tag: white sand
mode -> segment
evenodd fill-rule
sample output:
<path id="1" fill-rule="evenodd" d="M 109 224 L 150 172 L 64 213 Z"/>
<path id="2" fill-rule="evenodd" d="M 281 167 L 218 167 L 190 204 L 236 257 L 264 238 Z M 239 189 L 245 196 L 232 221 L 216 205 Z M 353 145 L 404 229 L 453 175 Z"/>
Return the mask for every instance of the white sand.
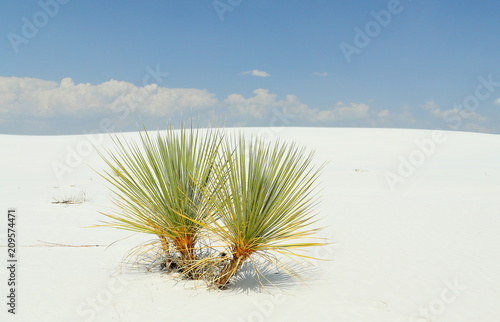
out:
<path id="1" fill-rule="evenodd" d="M 86 153 L 85 136 L 36 137 L 0 135 L 1 158 L 0 163 L 0 232 L 2 267 L 7 267 L 6 229 L 8 207 L 16 207 L 18 239 L 17 305 L 15 317 L 7 313 L 7 268 L 0 270 L 0 292 L 3 296 L 0 312 L 0 321 L 356 321 L 500 321 L 500 135 L 447 132 L 430 146 L 433 131 L 384 129 L 349 129 L 287 128 L 277 134 L 285 140 L 294 140 L 316 150 L 316 163 L 329 162 L 321 178 L 324 200 L 318 212 L 326 229 L 320 234 L 335 243 L 330 246 L 311 250 L 311 254 L 331 260 L 315 263 L 313 270 L 301 270 L 310 289 L 283 275 L 272 272 L 268 275 L 280 288 L 267 287 L 271 294 L 260 289 L 252 276 L 237 281 L 231 290 L 222 292 L 208 291 L 201 285 L 195 290 L 192 282 L 176 282 L 161 275 L 136 272 L 111 275 L 125 253 L 139 238 L 131 238 L 108 247 L 51 247 L 45 242 L 70 245 L 107 245 L 130 234 L 124 231 L 106 228 L 85 228 L 104 218 L 97 212 L 110 205 L 109 194 L 104 182 L 89 167 L 102 168 L 103 164 L 95 152 Z M 81 161 L 73 155 L 70 159 L 72 172 L 57 176 L 53 169 L 55 163 L 65 164 L 68 151 L 79 149 L 83 155 Z M 51 204 L 54 200 L 77 195 L 84 190 L 89 201 L 75 205 Z M 412 171 L 399 165 L 410 157 L 421 164 Z M 392 191 L 386 179 L 388 172 L 401 176 L 402 182 L 394 182 Z M 428 143 L 420 153 L 415 139 Z M 261 129 L 246 129 L 250 133 L 269 133 Z"/>

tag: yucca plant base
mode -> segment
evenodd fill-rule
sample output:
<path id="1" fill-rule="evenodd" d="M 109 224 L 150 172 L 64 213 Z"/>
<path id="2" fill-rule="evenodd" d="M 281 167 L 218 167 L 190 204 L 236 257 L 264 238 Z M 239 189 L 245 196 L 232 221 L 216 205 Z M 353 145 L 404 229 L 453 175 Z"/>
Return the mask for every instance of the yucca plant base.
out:
<path id="1" fill-rule="evenodd" d="M 250 255 L 239 255 L 241 256 L 236 256 L 232 259 L 223 267 L 218 276 L 214 281 L 214 285 L 220 289 L 225 289 L 229 283 L 230 278 L 234 276 L 249 256 Z"/>
<path id="2" fill-rule="evenodd" d="M 183 279 L 192 280 L 207 280 L 216 287 L 222 290 L 226 289 L 230 284 L 230 279 L 236 275 L 241 267 L 248 258 L 250 256 L 242 256 L 231 259 L 226 259 L 223 261 L 213 263 L 209 265 L 201 266 L 198 264 L 207 258 L 198 257 L 188 262 L 180 257 L 170 255 L 162 260 L 160 264 L 160 269 L 170 273 L 180 273 Z"/>
<path id="3" fill-rule="evenodd" d="M 188 250 L 184 252 L 184 256 L 176 257 L 170 254 L 170 249 L 168 241 L 164 236 L 159 236 L 161 243 L 162 250 L 163 254 L 163 258 L 160 263 L 160 269 L 164 269 L 168 271 L 177 271 L 182 273 L 186 269 L 183 269 L 187 266 L 179 262 L 184 262 L 183 257 L 187 257 L 193 259 L 195 258 L 191 254 L 193 253 Z M 188 274 L 187 277 L 191 277 Z M 175 247 L 178 249 L 180 247 Z M 182 244 L 184 243 L 179 243 Z"/>
<path id="4" fill-rule="evenodd" d="M 182 274 L 183 278 L 191 280 L 198 279 L 200 278 L 194 274 L 189 270 L 191 262 L 185 260 L 180 257 L 176 257 L 171 255 L 166 257 L 161 261 L 160 265 L 160 269 L 169 272 L 176 272 Z"/>
<path id="5" fill-rule="evenodd" d="M 179 240 L 175 241 L 175 247 L 173 247 L 174 252 L 171 252 L 171 248 L 167 239 L 163 236 L 159 236 L 160 238 L 163 255 L 160 261 L 160 269 L 172 273 L 180 273 L 182 278 L 190 280 L 205 279 L 209 274 L 213 276 L 210 284 L 212 284 L 220 289 L 225 289 L 229 284 L 229 280 L 237 273 L 239 269 L 250 256 L 251 252 L 239 250 L 233 252 L 234 256 L 229 256 L 224 253 L 220 254 L 197 254 L 194 244 L 193 239 Z M 200 264 L 209 262 L 205 265 Z M 180 249 L 185 251 L 178 251 Z"/>
<path id="6" fill-rule="evenodd" d="M 196 275 L 194 270 L 192 269 L 200 259 L 200 256 L 196 256 L 194 246 L 196 241 L 193 237 L 179 238 L 173 240 L 172 253 L 167 238 L 163 236 L 159 236 L 163 255 L 160 261 L 160 269 L 170 272 L 177 272 L 182 274 L 183 278 L 188 279 L 198 279 L 201 277 Z"/>

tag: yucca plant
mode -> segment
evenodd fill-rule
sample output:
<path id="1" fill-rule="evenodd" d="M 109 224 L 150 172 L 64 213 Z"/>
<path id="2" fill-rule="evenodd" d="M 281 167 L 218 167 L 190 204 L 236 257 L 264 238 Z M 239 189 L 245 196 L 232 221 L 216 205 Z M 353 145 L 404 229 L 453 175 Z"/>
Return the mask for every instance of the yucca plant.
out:
<path id="1" fill-rule="evenodd" d="M 315 183 L 323 166 L 315 167 L 311 166 L 313 153 L 305 153 L 305 148 L 296 145 L 277 142 L 269 143 L 254 137 L 247 143 L 243 135 L 230 141 L 226 141 L 222 146 L 223 162 L 219 162 L 213 170 L 217 186 L 216 190 L 199 187 L 205 197 L 205 209 L 208 214 L 205 226 L 215 237 L 226 245 L 224 257 L 226 263 L 213 280 L 214 284 L 221 289 L 225 287 L 229 280 L 238 270 L 246 260 L 250 260 L 257 269 L 255 260 L 264 259 L 264 263 L 271 263 L 278 266 L 291 275 L 294 274 L 285 263 L 270 256 L 270 250 L 289 257 L 293 255 L 302 256 L 296 252 L 304 247 L 324 245 L 323 243 L 303 240 L 310 238 L 319 230 L 310 226 L 316 221 L 314 215 L 318 201 Z"/>
<path id="2" fill-rule="evenodd" d="M 110 183 L 116 208 L 102 213 L 110 219 L 102 225 L 158 236 L 167 261 L 171 258 L 169 245 L 173 245 L 172 251 L 187 263 L 194 262 L 196 245 L 206 218 L 200 203 L 204 202 L 203 190 L 207 194 L 213 172 L 214 163 L 223 138 L 217 130 L 209 129 L 202 133 L 191 125 L 190 129 L 183 128 L 176 130 L 169 126 L 163 136 L 159 131 L 155 138 L 144 129 L 140 134 L 139 143 L 131 142 L 112 134 L 114 147 L 99 153 L 110 169 L 101 175 Z"/>

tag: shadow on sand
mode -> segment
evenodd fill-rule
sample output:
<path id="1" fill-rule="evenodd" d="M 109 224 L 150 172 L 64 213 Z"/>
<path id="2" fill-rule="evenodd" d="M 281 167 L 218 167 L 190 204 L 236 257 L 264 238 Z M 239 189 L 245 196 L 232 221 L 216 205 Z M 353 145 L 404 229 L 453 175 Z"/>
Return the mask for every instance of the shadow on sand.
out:
<path id="1" fill-rule="evenodd" d="M 308 289 L 308 281 L 312 280 L 318 271 L 316 267 L 309 265 L 301 265 L 294 262 L 290 263 L 286 263 L 288 271 L 293 271 L 292 275 L 278 267 L 266 267 L 265 265 L 258 263 L 245 262 L 239 271 L 230 281 L 225 291 L 242 293 L 261 292 L 271 292 L 274 288 L 284 292 L 292 290 L 304 289 Z"/>

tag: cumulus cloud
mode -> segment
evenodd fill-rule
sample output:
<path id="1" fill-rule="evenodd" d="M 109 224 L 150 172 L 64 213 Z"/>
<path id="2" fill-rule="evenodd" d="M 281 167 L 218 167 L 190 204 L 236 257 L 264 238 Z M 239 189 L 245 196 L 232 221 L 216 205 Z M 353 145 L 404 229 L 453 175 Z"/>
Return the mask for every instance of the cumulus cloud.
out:
<path id="1" fill-rule="evenodd" d="M 450 116 L 457 115 L 463 118 L 467 118 L 473 120 L 482 122 L 486 120 L 486 118 L 478 113 L 474 112 L 470 112 L 465 109 L 454 108 L 442 110 L 439 106 L 434 100 L 428 100 L 425 104 L 421 105 L 421 108 L 428 110 L 431 115 L 437 118 L 443 119 Z"/>
<path id="2" fill-rule="evenodd" d="M 250 75 L 258 77 L 270 77 L 271 75 L 264 71 L 261 71 L 257 69 L 255 69 L 251 71 L 244 71 L 240 73 L 243 75 Z"/>
<path id="3" fill-rule="evenodd" d="M 430 112 L 428 113 L 437 119 L 441 122 L 443 122 L 453 129 L 462 129 L 467 131 L 482 132 L 495 132 L 492 128 L 487 127 L 488 118 L 477 112 L 468 110 L 460 106 L 447 109 L 442 109 L 432 100 L 430 100 L 420 107 Z"/>
<path id="4" fill-rule="evenodd" d="M 287 114 L 309 122 L 322 122 L 357 119 L 369 117 L 369 106 L 365 104 L 357 104 L 355 103 L 345 104 L 341 102 L 337 103 L 335 107 L 329 110 L 323 110 L 312 108 L 301 102 L 297 96 L 293 95 L 288 95 L 283 99 L 277 99 L 277 94 L 270 94 L 268 89 L 258 89 L 253 92 L 255 96 L 246 98 L 239 94 L 235 94 L 229 95 L 223 103 L 227 106 L 232 115 L 251 116 L 257 118 L 263 118 L 268 116 L 275 111 L 286 111 Z"/>
<path id="5" fill-rule="evenodd" d="M 27 115 L 37 117 L 46 118 L 58 116 L 72 116 L 81 117 L 100 114 L 115 110 L 120 107 L 125 106 L 131 111 L 159 116 L 168 116 L 178 111 L 186 109 L 200 109 L 212 107 L 218 102 L 214 95 L 205 90 L 168 88 L 160 87 L 155 84 L 138 87 L 131 83 L 113 80 L 95 85 L 88 83 L 75 84 L 71 78 L 63 78 L 60 83 L 32 78 L 0 77 L 0 115 L 19 116 Z"/>
<path id="6" fill-rule="evenodd" d="M 336 123 L 343 121 L 363 121 L 366 125 L 371 117 L 377 122 L 387 124 L 393 116 L 388 110 L 372 111 L 368 105 L 363 103 L 345 103 L 339 102 L 332 107 L 324 109 L 313 108 L 301 102 L 297 96 L 291 94 L 281 98 L 266 89 L 261 88 L 253 91 L 253 95 L 248 98 L 235 92 L 220 102 L 214 94 L 205 90 L 195 89 L 167 88 L 152 84 L 140 87 L 128 82 L 112 80 L 99 84 L 81 83 L 77 84 L 70 78 L 65 78 L 58 82 L 30 78 L 0 77 L 0 119 L 26 119 L 47 120 L 61 118 L 88 118 L 123 111 L 124 106 L 129 112 L 138 113 L 145 117 L 178 117 L 183 111 L 194 112 L 208 117 L 214 109 L 227 116 L 236 123 L 241 122 L 259 124 L 277 115 L 285 115 L 301 124 L 321 124 Z M 261 71 L 255 71 L 258 75 Z"/>
<path id="7" fill-rule="evenodd" d="M 457 107 L 442 110 L 439 106 L 434 100 L 429 100 L 423 105 L 421 105 L 422 108 L 428 110 L 431 115 L 437 118 L 443 119 L 454 116 L 459 116 L 460 118 L 467 119 L 479 122 L 483 122 L 488 121 L 486 117 L 474 111 L 470 111 L 464 108 L 455 108 Z"/>
<path id="8" fill-rule="evenodd" d="M 464 129 L 468 131 L 484 133 L 492 132 L 493 130 L 486 127 L 482 125 L 475 123 L 468 123 L 464 125 Z"/>
<path id="9" fill-rule="evenodd" d="M 209 113 L 214 108 L 219 108 L 220 112 L 227 111 L 234 119 L 245 120 L 250 118 L 256 120 L 271 116 L 278 111 L 310 123 L 362 118 L 368 117 L 369 106 L 365 104 L 346 104 L 339 102 L 331 109 L 323 110 L 312 108 L 301 102 L 296 95 L 286 95 L 284 99 L 279 99 L 276 94 L 270 93 L 268 89 L 257 89 L 253 91 L 253 96 L 247 98 L 240 94 L 235 93 L 230 95 L 223 101 L 219 101 L 214 94 L 205 90 L 195 89 L 167 88 L 152 84 L 142 87 L 138 87 L 131 83 L 114 80 L 95 85 L 88 83 L 77 84 L 70 78 L 65 78 L 58 82 L 30 78 L 0 77 L 0 118 L 18 118 L 27 117 L 45 119 L 60 117 L 84 118 L 115 112 L 126 107 L 129 112 L 136 112 L 144 116 L 161 117 L 170 117 L 176 115 L 185 110 Z"/>
<path id="10" fill-rule="evenodd" d="M 96 117 L 121 114 L 125 106 L 129 112 L 136 112 L 146 119 L 162 121 L 166 118 L 179 117 L 185 110 L 185 115 L 194 114 L 198 117 L 210 119 L 213 112 L 228 119 L 234 125 L 242 125 L 269 126 L 276 117 L 288 126 L 317 125 L 365 126 L 418 127 L 426 128 L 442 126 L 446 116 L 459 115 L 462 120 L 461 127 L 466 130 L 477 131 L 490 131 L 487 118 L 475 112 L 455 108 L 442 110 L 434 100 L 428 101 L 419 108 L 435 118 L 430 117 L 415 119 L 411 107 L 405 106 L 400 109 L 375 109 L 365 103 L 359 102 L 344 103 L 340 102 L 321 108 L 312 107 L 304 103 L 295 95 L 280 97 L 263 88 L 257 89 L 248 97 L 238 93 L 229 94 L 224 100 L 217 99 L 216 95 L 205 90 L 190 88 L 167 88 L 152 84 L 140 87 L 128 82 L 112 80 L 100 84 L 80 83 L 76 84 L 71 78 L 65 78 L 58 82 L 30 78 L 0 77 L 0 123 L 4 132 L 9 126 L 14 129 L 14 123 L 26 129 L 37 128 L 39 132 L 48 133 L 54 132 L 54 124 L 59 125 L 62 119 L 71 131 L 77 123 Z M 131 118 L 122 124 L 133 126 L 136 120 Z M 248 73 L 265 73 L 257 70 Z M 495 103 L 500 104 L 500 98 Z"/>
<path id="11" fill-rule="evenodd" d="M 438 108 L 438 106 L 436 102 L 432 99 L 428 101 L 425 104 L 421 105 L 422 108 L 428 110 L 434 110 Z"/>
<path id="12" fill-rule="evenodd" d="M 467 119 L 473 121 L 481 122 L 485 122 L 487 119 L 486 117 L 478 113 L 474 112 L 468 111 L 465 109 L 452 108 L 454 109 L 451 109 L 445 110 L 439 113 L 436 112 L 436 116 L 443 117 L 459 116 L 459 117 L 463 119 Z"/>
<path id="13" fill-rule="evenodd" d="M 377 113 L 377 117 L 381 118 L 385 118 L 389 117 L 390 113 L 389 110 L 385 109 L 386 110 L 383 110 Z"/>
<path id="14" fill-rule="evenodd" d="M 328 121 L 332 121 L 347 120 L 367 118 L 369 117 L 369 113 L 370 107 L 363 103 L 359 104 L 355 103 L 345 104 L 342 102 L 338 102 L 334 108 L 327 110 L 309 109 L 306 113 L 306 115 L 309 120 L 314 122 L 317 121 L 323 122 Z"/>
<path id="15" fill-rule="evenodd" d="M 276 94 L 270 94 L 268 89 L 258 89 L 253 91 L 254 95 L 253 97 L 246 98 L 239 94 L 230 94 L 223 102 L 232 115 L 249 116 L 257 118 L 262 118 L 272 113 L 276 109 L 282 110 L 283 109 L 293 110 L 295 112 L 300 112 L 309 108 L 306 105 L 301 103 L 295 95 L 287 95 L 284 100 L 278 100 Z"/>
<path id="16" fill-rule="evenodd" d="M 442 118 L 451 112 L 453 111 L 451 110 L 441 110 L 438 104 L 432 99 L 420 106 L 423 109 L 428 111 L 430 115 L 431 115 L 437 118 Z"/>
<path id="17" fill-rule="evenodd" d="M 226 104 L 232 114 L 246 115 L 250 115 L 254 117 L 260 118 L 264 116 L 272 107 L 276 102 L 276 94 L 269 94 L 269 90 L 265 89 L 258 89 L 253 91 L 255 95 L 254 97 L 246 98 L 239 94 L 231 94 L 224 100 L 224 104 Z"/>

